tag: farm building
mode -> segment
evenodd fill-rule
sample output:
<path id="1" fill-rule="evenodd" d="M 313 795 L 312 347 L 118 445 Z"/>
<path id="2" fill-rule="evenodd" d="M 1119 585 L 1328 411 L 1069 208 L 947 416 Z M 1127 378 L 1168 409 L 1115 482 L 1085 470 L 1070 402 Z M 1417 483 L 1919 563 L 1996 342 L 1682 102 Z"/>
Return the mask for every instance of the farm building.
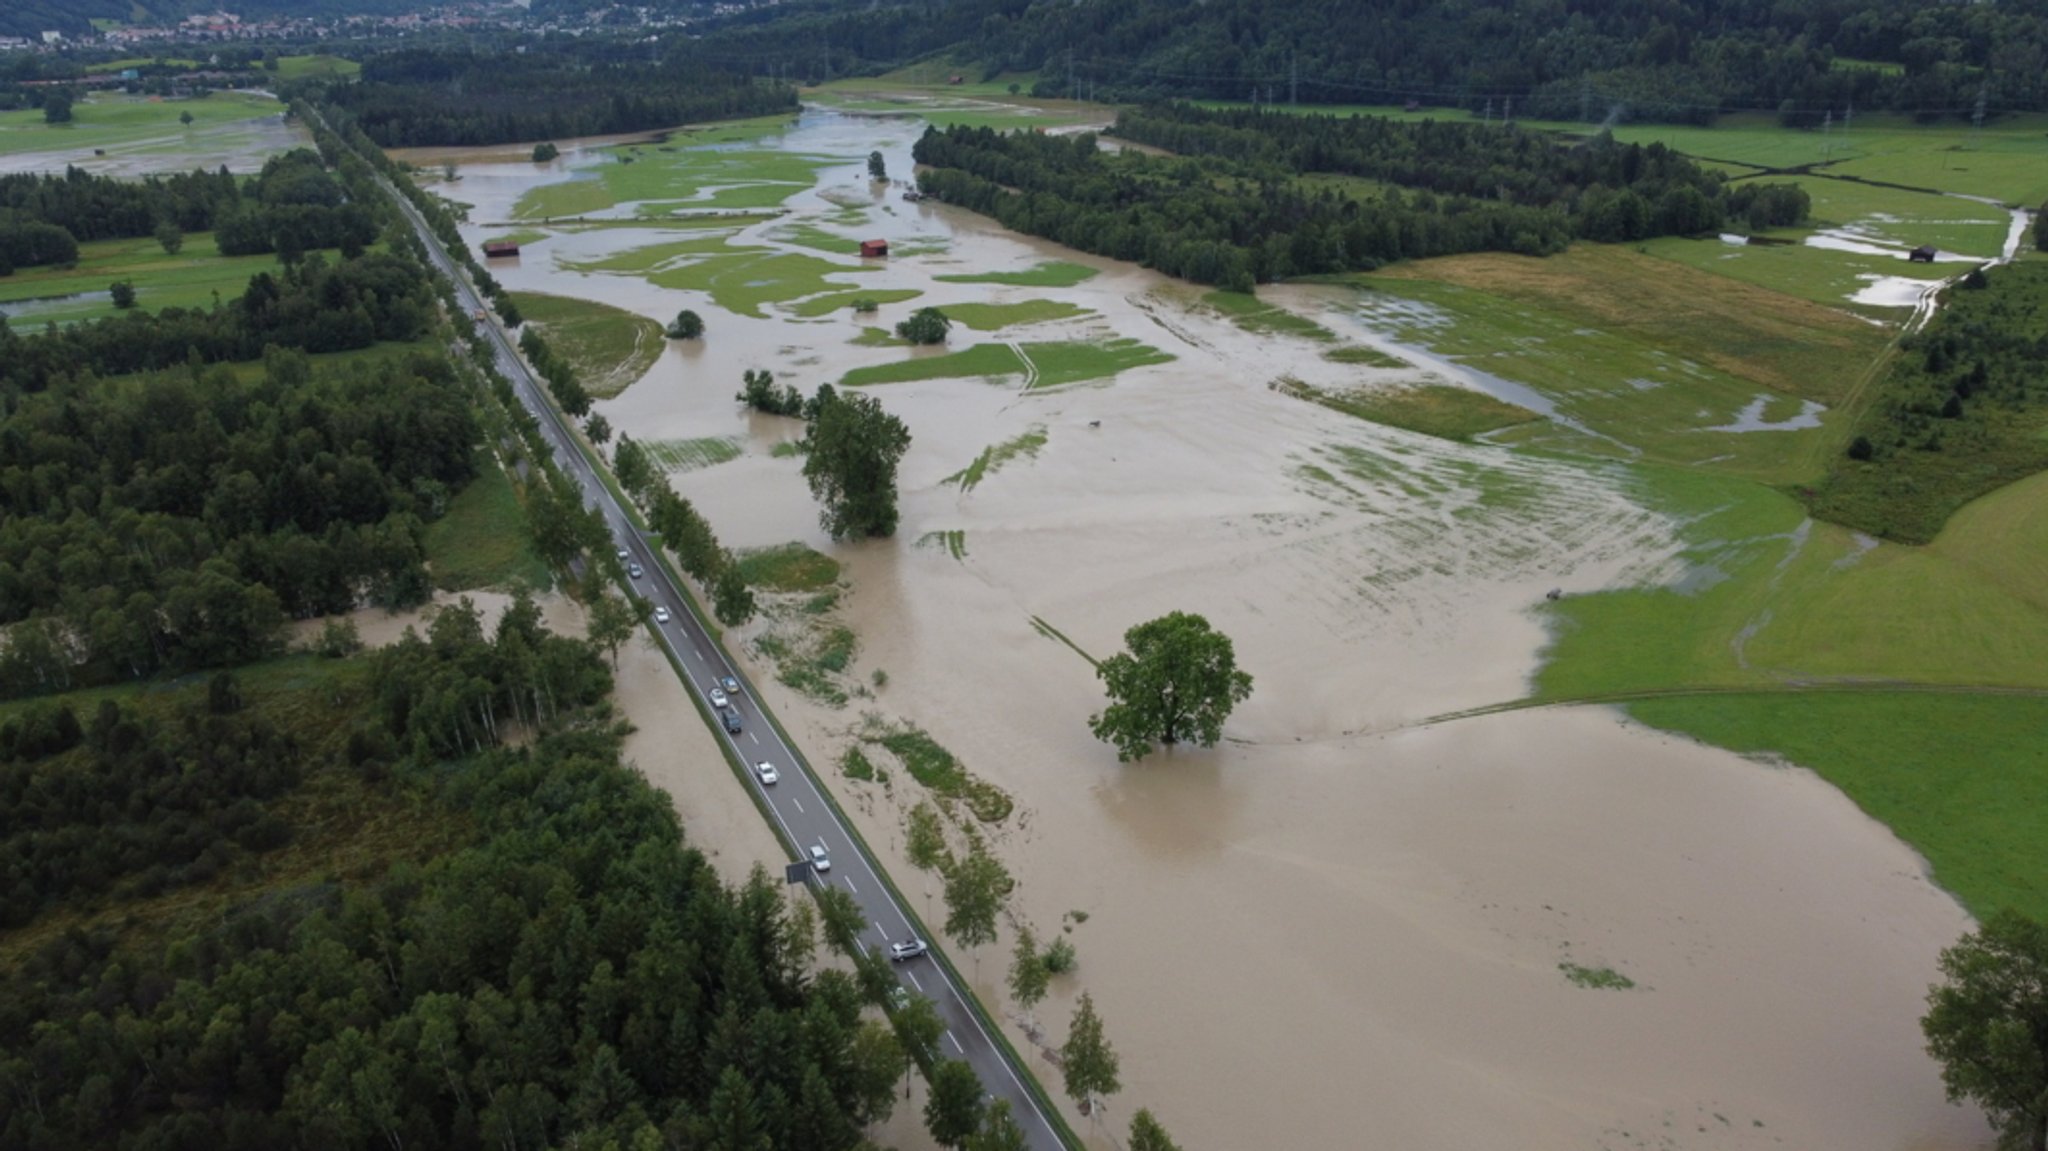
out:
<path id="1" fill-rule="evenodd" d="M 489 240 L 482 245 L 483 254 L 488 258 L 517 256 L 520 251 L 520 246 L 516 241 L 506 240 Z"/>
<path id="2" fill-rule="evenodd" d="M 1911 251 L 1908 255 L 1909 262 L 1933 263 L 1938 253 L 1936 248 L 1930 245 L 1923 245 Z"/>
<path id="3" fill-rule="evenodd" d="M 887 240 L 868 240 L 860 242 L 860 255 L 864 258 L 887 257 L 889 253 L 889 246 Z"/>

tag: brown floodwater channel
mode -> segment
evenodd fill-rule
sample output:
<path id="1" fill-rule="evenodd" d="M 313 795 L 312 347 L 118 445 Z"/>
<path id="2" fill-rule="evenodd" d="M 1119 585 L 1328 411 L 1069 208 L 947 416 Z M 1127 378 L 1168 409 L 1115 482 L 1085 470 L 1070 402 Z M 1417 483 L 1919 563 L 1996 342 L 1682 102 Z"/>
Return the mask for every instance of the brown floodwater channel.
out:
<path id="1" fill-rule="evenodd" d="M 832 617 L 857 635 L 852 702 L 836 709 L 785 687 L 753 644 L 771 620 L 726 635 L 919 910 L 944 914 L 902 855 L 901 812 L 919 796 L 909 778 L 860 785 L 832 768 L 866 713 L 917 723 L 1018 806 L 988 837 L 1018 880 L 1012 906 L 1045 939 L 1069 925 L 1080 963 L 1035 1013 L 1056 1045 L 1077 994 L 1091 991 L 1122 1060 L 1124 1085 L 1103 1125 L 1072 1117 L 1096 1145 L 1145 1105 L 1188 1147 L 1952 1149 L 1986 1145 L 1982 1116 L 1947 1104 L 1916 1025 L 1938 953 L 1970 925 L 1912 852 L 1818 777 L 1647 730 L 1606 709 L 1537 710 L 1431 725 L 1427 717 L 1522 696 L 1548 637 L 1537 609 L 1549 588 L 1578 592 L 1682 579 L 1672 521 L 1629 498 L 1624 464 L 1570 461 L 1439 440 L 1362 422 L 1275 391 L 1282 378 L 1329 389 L 1411 381 L 1418 372 L 1332 363 L 1324 341 L 1241 329 L 1182 283 L 1008 233 L 986 220 L 867 181 L 867 153 L 908 174 L 917 121 L 810 112 L 758 146 L 818 158 L 815 181 L 727 243 L 834 262 L 829 287 L 920 291 L 874 316 L 731 313 L 699 289 L 657 286 L 641 275 L 573 269 L 706 233 L 635 225 L 549 232 L 491 270 L 511 288 L 598 300 L 664 322 L 686 307 L 706 317 L 704 340 L 673 344 L 642 380 L 596 409 L 636 440 L 727 440 L 738 457 L 670 477 L 736 550 L 799 540 L 840 560 L 846 586 Z M 854 343 L 864 326 L 890 327 L 916 306 L 1067 303 L 1080 313 L 987 333 L 954 327 L 951 348 L 997 341 L 1048 361 L 1013 375 L 872 386 L 915 438 L 899 472 L 903 520 L 895 538 L 844 545 L 824 537 L 796 458 L 775 447 L 802 434 L 795 421 L 747 414 L 732 400 L 744 370 L 764 367 L 807 391 L 855 369 L 933 353 Z M 1257 686 L 1213 750 L 1181 749 L 1125 766 L 1085 726 L 1103 700 L 1086 653 L 1110 655 L 1129 626 L 1171 610 L 1199 611 L 1230 637 Z M 775 852 L 708 742 L 679 738 L 673 693 L 628 687 L 638 761 L 683 799 L 690 838 L 732 867 Z M 469 162 L 449 189 L 479 222 L 507 221 L 532 187 L 575 177 L 602 153 L 575 151 L 554 164 Z M 1107 345 L 1131 339 L 1175 358 L 1063 387 L 1026 387 L 1057 365 L 1042 345 Z M 1357 340 L 1342 294 L 1291 287 L 1261 297 Z M 1068 288 L 949 282 L 937 277 L 1020 271 L 1054 259 L 1096 270 Z M 1004 941 L 955 956 L 995 1012 L 1009 1019 Z M 799 245 L 804 227 L 912 252 L 878 264 Z M 953 478 L 988 448 L 1042 434 L 966 490 Z M 635 660 L 631 677 L 667 675 L 658 660 Z M 1633 987 L 1582 987 L 1610 971 Z"/>

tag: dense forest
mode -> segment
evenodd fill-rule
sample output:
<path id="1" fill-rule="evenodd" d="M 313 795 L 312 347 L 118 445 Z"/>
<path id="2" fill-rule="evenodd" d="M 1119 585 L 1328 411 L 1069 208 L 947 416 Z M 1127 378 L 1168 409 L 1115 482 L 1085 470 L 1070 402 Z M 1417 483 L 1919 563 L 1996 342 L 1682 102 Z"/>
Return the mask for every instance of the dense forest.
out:
<path id="1" fill-rule="evenodd" d="M 1217 0 L 1191 5 L 1178 0 L 971 0 L 879 6 L 864 0 L 820 0 L 736 14 L 677 49 L 701 59 L 768 67 L 808 79 L 881 71 L 939 52 L 980 63 L 982 74 L 1038 72 L 1037 94 L 1129 102 L 1168 95 L 1302 103 L 1422 103 L 1536 118 L 1600 121 L 1613 117 L 1703 122 L 1722 112 L 1757 108 L 1817 120 L 1827 111 L 1887 109 L 1970 117 L 1981 102 L 1990 111 L 2048 108 L 2048 5 L 2039 0 L 1931 4 L 1915 0 L 1516 0 Z"/>
<path id="2" fill-rule="evenodd" d="M 0 789 L 11 815 L 0 864 L 10 914 L 102 913 L 17 955 L 0 987 L 0 1148 L 327 1148 L 694 1147 L 834 1151 L 858 1145 L 862 1125 L 889 1112 L 905 1059 L 886 1025 L 860 1018 L 867 995 L 844 973 L 809 974 L 815 929 L 765 876 L 729 890 L 684 839 L 668 799 L 619 762 L 619 730 L 594 709 L 610 685 L 605 665 L 588 644 L 551 637 L 524 601 L 488 636 L 466 605 L 442 612 L 425 635 L 338 665 L 315 685 L 288 691 L 219 677 L 210 688 L 101 706 L 85 721 L 48 710 L 0 735 Z M 476 728 L 468 759 L 442 760 L 429 733 L 487 709 L 538 739 L 506 751 Z"/>
<path id="3" fill-rule="evenodd" d="M 644 54 L 627 57 L 596 44 L 521 55 L 488 55 L 459 50 L 406 50 L 369 58 L 359 82 L 326 86 L 316 98 L 348 112 L 353 123 L 380 146 L 473 145 L 652 130 L 700 121 L 796 110 L 794 89 L 759 82 L 721 68 L 651 63 Z"/>
<path id="4" fill-rule="evenodd" d="M 2048 262 L 2026 260 L 1972 273 L 1945 291 L 1941 308 L 1924 330 L 1906 338 L 1858 419 L 1846 454 L 1834 462 L 1824 480 L 1806 495 L 1816 515 L 1885 538 L 1917 544 L 1930 542 L 1957 509 L 1994 489 L 2048 469 L 2048 382 L 2040 367 L 2048 361 Z"/>
<path id="5" fill-rule="evenodd" d="M 19 174 L 0 176 L 0 276 L 22 267 L 75 261 L 78 242 L 156 236 L 166 227 L 177 233 L 213 231 L 221 254 L 299 253 L 331 247 L 353 256 L 375 240 L 379 225 L 372 209 L 352 201 L 315 152 L 299 149 L 270 158 L 259 174 L 245 183 L 225 170 L 128 180 L 97 176 L 72 167 L 63 174 Z"/>
<path id="6" fill-rule="evenodd" d="M 1007 226 L 1101 255 L 1141 262 L 1168 274 L 1237 290 L 1285 277 L 1367 270 L 1391 261 L 1484 250 L 1540 255 L 1557 252 L 1573 239 L 1625 240 L 1715 230 L 1734 212 L 1764 225 L 1795 222 L 1806 215 L 1807 197 L 1796 188 L 1749 187 L 1730 195 L 1718 178 L 1661 145 L 1621 145 L 1604 133 L 1577 146 L 1505 125 L 1394 122 L 1376 117 L 1302 117 L 1252 111 L 1214 112 L 1176 103 L 1126 113 L 1118 133 L 1192 154 L 1163 157 L 1100 150 L 1091 134 L 1068 138 L 967 127 L 928 130 L 914 150 L 924 191 L 996 218 Z M 1304 178 L 1353 177 L 1348 185 Z"/>
<path id="7" fill-rule="evenodd" d="M 272 352 L 260 377 L 245 381 L 229 368 L 173 372 L 144 381 L 82 379 L 16 398 L 0 425 L 0 623 L 14 623 L 0 660 L 0 695 L 18 695 L 64 688 L 74 683 L 246 661 L 272 649 L 286 618 L 349 610 L 361 602 L 401 605 L 421 602 L 432 589 L 423 566 L 422 529 L 474 475 L 475 427 L 464 388 L 444 359 L 423 353 L 396 362 L 312 371 L 300 352 Z"/>

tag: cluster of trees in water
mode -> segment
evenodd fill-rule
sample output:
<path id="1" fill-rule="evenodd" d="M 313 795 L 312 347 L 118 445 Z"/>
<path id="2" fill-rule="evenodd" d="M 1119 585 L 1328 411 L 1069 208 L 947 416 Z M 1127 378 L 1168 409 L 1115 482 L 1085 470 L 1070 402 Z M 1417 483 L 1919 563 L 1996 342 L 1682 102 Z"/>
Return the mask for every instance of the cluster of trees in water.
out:
<path id="1" fill-rule="evenodd" d="M 1858 423 L 1845 455 L 1808 497 L 1817 515 L 1882 537 L 1915 544 L 1930 542 L 1953 512 L 1975 497 L 2048 468 L 2048 383 L 2039 366 L 2048 360 L 2048 263 L 2023 261 L 1971 273 L 1944 294 L 1943 306 L 1923 331 L 1906 338 Z"/>
<path id="2" fill-rule="evenodd" d="M 1598 122 L 1614 117 L 1703 123 L 1726 111 L 1786 109 L 1789 120 L 1817 125 L 1825 114 L 1886 109 L 1969 117 L 1982 99 L 1992 111 L 2048 108 L 2048 13 L 2038 4 L 1928 4 L 1915 0 L 1675 0 L 1650 6 L 1626 0 L 1314 0 L 1282 3 L 1275 0 L 1089 0 L 1068 4 L 973 0 L 945 5 L 876 6 L 863 0 L 741 14 L 707 28 L 687 49 L 705 60 L 775 60 L 810 80 L 848 73 L 879 72 L 943 52 L 981 62 L 980 74 L 1036 73 L 1035 94 L 1128 102 L 1166 96 L 1322 104 L 1424 103 L 1504 116 Z"/>
<path id="3" fill-rule="evenodd" d="M 1804 218 L 1808 199 L 1797 187 L 1747 189 L 1732 196 L 1717 177 L 1660 145 L 1623 145 L 1604 134 L 1576 144 L 1512 127 L 1212 111 L 1176 103 L 1125 114 L 1117 133 L 1191 154 L 1166 157 L 1104 152 L 1090 133 L 1068 138 L 967 127 L 928 130 L 914 150 L 924 191 L 996 218 L 1008 226 L 1095 253 L 1143 263 L 1172 275 L 1237 290 L 1283 277 L 1364 270 L 1402 259 L 1493 249 L 1538 256 L 1559 251 L 1574 238 L 1625 240 L 1716 230 L 1733 210 L 1765 226 Z M 1341 186 L 1314 176 L 1356 177 L 1371 184 Z"/>
<path id="4" fill-rule="evenodd" d="M 270 158 L 257 176 L 245 182 L 225 170 L 121 181 L 70 168 L 63 175 L 23 174 L 0 176 L 0 275 L 17 267 L 75 262 L 80 241 L 157 237 L 173 251 L 185 232 L 214 231 L 218 250 L 226 256 L 278 252 L 291 257 L 316 249 L 338 248 L 346 255 L 358 254 L 377 239 L 378 221 L 373 209 L 350 200 L 344 188 L 313 151 L 298 149 Z"/>
<path id="5" fill-rule="evenodd" d="M 629 55 L 610 43 L 534 45 L 525 55 L 485 54 L 453 49 L 406 50 L 370 57 L 358 82 L 322 86 L 323 101 L 348 110 L 364 132 L 382 147 L 473 145 L 653 130 L 698 121 L 794 111 L 797 102 L 793 87 L 764 83 L 724 67 L 675 66 L 649 62 L 643 52 Z"/>
<path id="6" fill-rule="evenodd" d="M 245 380 L 228 367 L 167 373 L 145 381 L 70 379 L 39 393 L 15 395 L 0 423 L 0 624 L 11 625 L 0 658 L 0 695 L 60 690 L 74 683 L 245 661 L 275 649 L 285 619 L 347 610 L 365 601 L 397 606 L 422 602 L 432 591 L 423 563 L 422 529 L 473 476 L 477 432 L 464 385 L 443 358 L 423 353 L 381 363 L 312 371 L 301 353 L 273 351 L 261 376 Z"/>
<path id="7" fill-rule="evenodd" d="M 9 820 L 5 883 L 32 885 L 37 908 L 94 908 L 76 884 L 59 894 L 38 869 L 99 872 L 106 919 L 55 937 L 0 977 L 0 1145 L 15 1147 L 696 1147 L 844 1149 L 859 1145 L 862 1125 L 890 1113 L 905 1054 L 886 1024 L 860 1018 L 878 985 L 836 971 L 810 976 L 816 928 L 764 874 L 732 890 L 684 840 L 669 800 L 619 761 L 619 731 L 596 712 L 611 678 L 590 644 L 549 636 L 531 602 L 514 605 L 491 637 L 466 607 L 442 612 L 426 634 L 346 665 L 326 683 L 294 692 L 195 691 L 172 708 L 107 705 L 63 739 L 0 763 L 0 788 L 37 818 Z M 507 724 L 524 699 L 531 746 L 505 751 L 475 727 L 477 754 L 437 763 L 419 732 L 445 714 L 495 705 Z M 192 915 L 157 912 L 159 928 L 123 938 L 116 925 L 125 911 L 210 858 L 220 879 Z M 323 794 L 349 795 L 348 821 L 432 829 L 426 837 L 334 841 L 319 822 Z M 192 788 L 162 805 L 93 797 L 144 771 L 159 781 L 147 795 Z M 265 866 L 260 853 L 288 841 L 316 854 L 315 870 Z M 95 860 L 45 847 L 90 838 L 122 845 Z M 251 778 L 257 747 L 275 762 Z M 184 840 L 153 828 L 186 826 Z"/>

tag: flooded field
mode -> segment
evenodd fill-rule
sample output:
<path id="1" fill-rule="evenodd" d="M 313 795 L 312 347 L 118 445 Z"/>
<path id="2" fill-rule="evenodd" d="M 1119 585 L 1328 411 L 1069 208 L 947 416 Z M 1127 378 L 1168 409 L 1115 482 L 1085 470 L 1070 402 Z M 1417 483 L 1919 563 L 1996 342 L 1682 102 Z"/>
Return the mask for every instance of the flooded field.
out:
<path id="1" fill-rule="evenodd" d="M 1916 1024 L 1936 955 L 1968 922 L 1898 840 L 1811 774 L 1662 736 L 1595 709 L 1533 711 L 1431 724 L 1429 718 L 1522 696 L 1548 638 L 1533 609 L 1546 595 L 1683 579 L 1676 525 L 1630 498 L 1626 467 L 1441 440 L 1367 423 L 1286 394 L 1282 384 L 1337 390 L 1426 380 L 1487 387 L 1454 361 L 1409 354 L 1339 289 L 1266 290 L 1295 322 L 1226 313 L 1191 286 L 1026 239 L 866 177 L 870 150 L 907 176 L 916 122 L 810 111 L 798 122 L 697 158 L 663 145 L 568 150 L 551 166 L 480 156 L 440 191 L 470 204 L 472 242 L 519 229 L 524 251 L 491 267 L 507 288 L 599 300 L 665 322 L 687 307 L 705 316 L 705 339 L 674 343 L 643 379 L 596 409 L 635 440 L 678 444 L 673 481 L 736 550 L 800 541 L 840 561 L 844 577 L 829 617 L 856 639 L 841 704 L 779 684 L 765 619 L 726 636 L 922 913 L 944 917 L 900 846 L 913 781 L 855 783 L 832 768 L 868 714 L 917 724 L 1017 807 L 984 831 L 1019 881 L 1013 908 L 1046 939 L 1068 925 L 1081 962 L 1035 1014 L 1056 1046 L 1075 995 L 1091 991 L 1124 1064 L 1107 1123 L 1072 1120 L 1099 1147 L 1145 1105 L 1188 1147 L 1969 1148 L 1984 1144 L 1981 1116 L 1946 1105 Z M 1174 609 L 1200 612 L 1231 637 L 1257 688 L 1213 751 L 1183 750 L 1124 766 L 1084 726 L 1103 701 L 1086 653 L 1110 655 L 1129 626 Z M 793 453 L 796 421 L 745 414 L 732 400 L 744 370 L 762 368 L 803 389 L 864 378 L 915 438 L 901 469 L 902 523 L 896 538 L 845 545 L 824 538 Z M 776 850 L 659 660 L 633 654 L 621 682 L 641 767 L 678 797 L 690 838 L 730 867 Z M 1736 432 L 1806 425 L 1810 408 L 1767 409 L 1748 388 L 1701 425 Z M 893 346 L 887 331 L 925 304 L 961 311 L 947 350 Z M 1003 1016 L 1007 940 L 957 959 Z M 889 260 L 859 260 L 856 243 L 888 240 Z M 575 205 L 569 224 L 535 205 Z"/>
<path id="2" fill-rule="evenodd" d="M 233 172 L 257 172 L 270 157 L 297 147 L 312 147 L 310 132 L 285 120 L 285 107 L 266 92 L 225 92 L 205 101 L 167 101 L 104 93 L 79 106 L 75 125 L 50 129 L 34 123 L 0 123 L 0 174 L 58 172 L 73 166 L 103 176 L 128 177 L 226 167 Z M 183 124 L 176 118 L 181 110 L 196 114 L 193 124 Z"/>

